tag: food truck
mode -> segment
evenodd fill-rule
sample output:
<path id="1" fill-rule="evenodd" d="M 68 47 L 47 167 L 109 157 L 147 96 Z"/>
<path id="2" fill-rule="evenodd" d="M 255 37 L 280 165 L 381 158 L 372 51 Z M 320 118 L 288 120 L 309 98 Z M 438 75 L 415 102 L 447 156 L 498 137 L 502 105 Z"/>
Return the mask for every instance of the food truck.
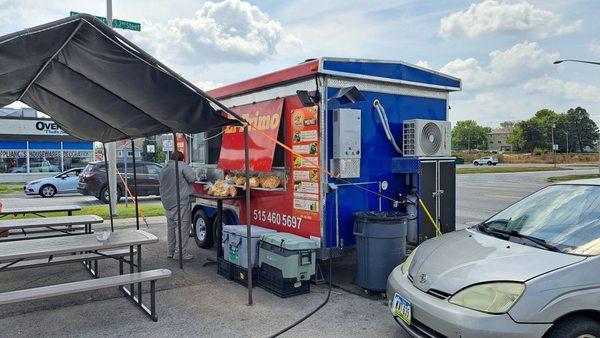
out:
<path id="1" fill-rule="evenodd" d="M 417 243 L 436 234 L 432 219 L 444 233 L 455 229 L 455 162 L 450 152 L 449 92 L 461 90 L 461 81 L 451 76 L 404 62 L 323 57 L 306 61 L 298 65 L 212 90 L 207 93 L 250 122 L 249 147 L 251 224 L 313 239 L 319 243 L 318 258 L 325 259 L 342 255 L 354 249 L 353 213 L 359 211 L 404 211 L 410 215 L 408 241 Z M 195 186 L 197 192 L 219 196 L 245 194 L 243 127 L 230 126 L 223 129 L 189 136 L 189 156 L 201 179 Z M 214 199 L 192 198 L 193 226 L 197 244 L 206 248 L 212 246 L 222 225 L 215 223 L 216 205 Z M 223 224 L 245 224 L 245 200 L 237 199 L 224 202 Z M 415 203 L 419 197 L 424 204 Z"/>

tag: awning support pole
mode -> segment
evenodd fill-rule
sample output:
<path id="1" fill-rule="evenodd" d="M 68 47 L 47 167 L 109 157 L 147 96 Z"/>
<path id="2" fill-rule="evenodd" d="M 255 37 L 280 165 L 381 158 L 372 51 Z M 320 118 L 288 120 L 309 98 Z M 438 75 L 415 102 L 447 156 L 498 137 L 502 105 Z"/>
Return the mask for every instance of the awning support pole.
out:
<path id="1" fill-rule="evenodd" d="M 179 169 L 179 165 L 178 163 L 179 161 L 176 157 L 175 162 L 175 172 L 176 190 L 177 202 L 178 236 L 179 262 L 180 269 L 183 269 L 183 261 L 182 257 L 183 253 L 182 246 L 182 242 L 181 207 L 180 184 Z M 176 132 L 173 132 L 174 148 L 174 152 L 178 151 L 177 142 L 177 137 Z M 190 234 L 185 234 L 188 236 Z"/>
<path id="2" fill-rule="evenodd" d="M 78 32 L 84 21 L 80 21 L 78 25 L 55 53 L 46 61 L 26 87 L 17 99 L 16 101 L 20 101 L 29 89 L 38 78 L 43 72 L 51 61 L 55 60 L 54 59 L 72 39 L 77 32 Z"/>
<path id="3" fill-rule="evenodd" d="M 244 145 L 245 165 L 246 187 L 245 191 L 246 209 L 246 217 L 247 233 L 246 237 L 247 243 L 248 277 L 248 282 L 247 286 L 248 290 L 248 305 L 253 305 L 253 298 L 252 294 L 253 282 L 253 270 L 252 249 L 253 247 L 252 242 L 250 217 L 251 213 L 250 198 L 250 180 L 249 157 L 249 139 L 248 124 L 244 124 Z M 220 242 L 216 244 L 221 245 Z"/>
<path id="4" fill-rule="evenodd" d="M 132 154 L 133 173 L 134 185 L 134 197 L 133 195 L 135 207 L 136 223 L 136 229 L 138 230 L 140 229 L 139 218 L 138 197 L 137 173 L 136 156 L 136 152 L 135 145 L 133 137 L 131 140 Z M 126 176 L 127 178 L 127 174 L 126 172 Z"/>
<path id="5" fill-rule="evenodd" d="M 108 160 L 107 155 L 106 146 L 103 142 L 103 151 L 105 166 L 106 177 L 107 183 L 106 191 L 108 192 L 109 200 L 109 211 L 111 228 L 111 232 L 114 232 L 114 225 L 113 216 L 112 203 L 110 191 L 110 184 L 108 166 Z"/>

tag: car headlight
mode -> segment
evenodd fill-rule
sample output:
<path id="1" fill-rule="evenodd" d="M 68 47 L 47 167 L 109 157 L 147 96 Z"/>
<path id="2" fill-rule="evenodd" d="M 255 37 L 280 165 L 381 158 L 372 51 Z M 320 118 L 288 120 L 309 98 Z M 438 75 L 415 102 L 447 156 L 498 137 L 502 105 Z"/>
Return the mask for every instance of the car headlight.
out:
<path id="1" fill-rule="evenodd" d="M 505 313 L 516 303 L 523 293 L 525 289 L 525 284 L 516 282 L 494 282 L 490 283 L 480 284 L 468 287 L 460 291 L 450 298 L 450 302 L 457 305 L 478 311 L 494 314 L 501 314 Z"/>
<path id="2" fill-rule="evenodd" d="M 418 248 L 419 247 L 416 247 L 407 258 L 404 262 L 401 267 L 401 270 L 402 274 L 406 274 L 410 266 Z"/>

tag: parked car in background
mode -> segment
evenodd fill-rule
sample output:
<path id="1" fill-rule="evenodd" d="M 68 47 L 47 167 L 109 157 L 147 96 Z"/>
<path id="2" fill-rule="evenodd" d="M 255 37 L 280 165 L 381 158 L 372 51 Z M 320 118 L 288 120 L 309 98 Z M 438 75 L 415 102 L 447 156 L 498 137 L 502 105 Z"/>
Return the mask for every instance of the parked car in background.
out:
<path id="1" fill-rule="evenodd" d="M 600 178 L 562 183 L 546 187 L 507 208 L 486 221 L 467 229 L 446 234 L 426 241 L 412 251 L 407 260 L 389 275 L 387 288 L 390 308 L 396 321 L 412 335 L 425 336 L 469 337 L 600 337 L 600 274 L 596 273 L 600 268 Z"/>
<path id="2" fill-rule="evenodd" d="M 107 176 L 104 162 L 92 162 L 85 167 L 82 173 L 77 187 L 77 191 L 85 195 L 93 196 L 107 204 L 109 200 L 109 195 L 107 181 Z M 159 176 L 162 166 L 156 163 L 148 162 L 136 162 L 137 180 L 137 186 L 138 196 L 142 196 L 159 195 Z M 127 178 L 127 184 L 131 192 L 134 193 L 133 167 L 133 163 L 127 163 L 127 175 L 125 175 L 125 163 L 119 162 L 116 167 L 122 178 L 117 176 L 117 187 L 118 199 L 124 197 L 126 189 L 122 182 Z"/>
<path id="3" fill-rule="evenodd" d="M 485 165 L 491 166 L 494 165 L 494 166 L 498 164 L 499 162 L 497 158 L 490 156 L 486 156 L 488 157 L 482 157 L 473 161 L 474 166 Z"/>
<path id="4" fill-rule="evenodd" d="M 46 178 L 34 180 L 26 183 L 24 186 L 24 193 L 28 195 L 36 195 L 38 194 L 43 197 L 52 197 L 57 194 L 76 193 L 79 180 L 79 176 L 83 170 L 83 168 L 75 168 L 63 172 L 54 176 Z"/>

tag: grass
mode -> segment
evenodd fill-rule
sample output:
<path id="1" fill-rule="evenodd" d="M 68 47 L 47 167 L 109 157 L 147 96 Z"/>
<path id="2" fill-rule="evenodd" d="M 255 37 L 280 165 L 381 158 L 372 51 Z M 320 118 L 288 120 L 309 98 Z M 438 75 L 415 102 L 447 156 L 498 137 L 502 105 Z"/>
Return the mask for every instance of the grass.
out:
<path id="1" fill-rule="evenodd" d="M 485 167 L 481 167 L 463 168 L 457 168 L 457 174 L 467 174 L 490 173 L 503 173 L 526 172 L 550 171 L 565 170 L 572 170 L 571 168 L 559 167 L 554 168 L 554 167 L 531 166 L 513 167 Z"/>
<path id="2" fill-rule="evenodd" d="M 600 174 L 580 174 L 578 175 L 574 175 L 556 176 L 547 178 L 547 181 L 551 183 L 569 181 L 574 180 L 585 179 L 600 178 Z"/>
<path id="3" fill-rule="evenodd" d="M 106 219 L 110 219 L 108 205 L 95 205 L 93 206 L 84 206 L 81 211 L 73 212 L 73 215 L 96 215 Z M 164 210 L 162 204 L 159 203 L 155 204 L 144 203 L 139 205 L 141 210 L 140 218 L 142 214 L 146 217 L 160 216 L 164 216 Z M 130 203 L 128 208 L 123 204 L 119 204 L 117 208 L 118 214 L 114 219 L 135 218 L 135 208 L 133 203 Z M 44 213 L 43 215 L 48 217 L 65 216 L 66 212 L 62 212 L 58 213 Z M 4 220 L 14 218 L 11 214 L 1 219 Z M 34 215 L 28 214 L 25 218 L 38 217 Z M 23 216 L 19 216 L 16 218 L 23 218 Z"/>
<path id="4" fill-rule="evenodd" d="M 3 195 L 18 192 L 22 192 L 23 190 L 23 183 L 0 183 L 0 195 Z"/>

